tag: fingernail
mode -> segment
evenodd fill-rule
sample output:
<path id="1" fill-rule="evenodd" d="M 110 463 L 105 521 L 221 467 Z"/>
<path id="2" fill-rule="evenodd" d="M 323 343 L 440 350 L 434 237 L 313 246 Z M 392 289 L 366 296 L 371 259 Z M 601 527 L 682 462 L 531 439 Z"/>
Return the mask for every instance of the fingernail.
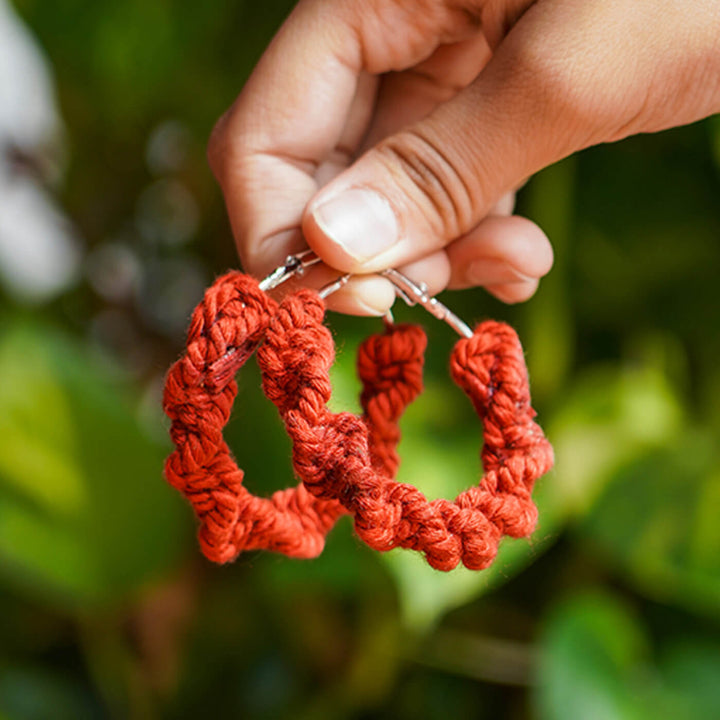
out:
<path id="1" fill-rule="evenodd" d="M 312 214 L 318 226 L 329 238 L 342 247 L 347 254 L 359 261 L 364 262 L 384 252 L 398 241 L 399 231 L 397 219 L 387 200 L 372 190 L 356 188 L 343 191 L 315 209 Z"/>
<path id="2" fill-rule="evenodd" d="M 518 271 L 516 268 L 505 261 L 493 258 L 485 259 L 472 262 L 468 267 L 466 274 L 467 282 L 477 285 L 512 283 L 523 282 L 534 279 Z"/>
<path id="3" fill-rule="evenodd" d="M 386 306 L 378 307 L 372 302 L 366 302 L 360 298 L 357 303 L 358 313 L 360 316 L 375 317 L 382 317 L 388 312 L 388 308 Z"/>
<path id="4" fill-rule="evenodd" d="M 338 293 L 337 302 L 333 302 L 334 307 L 340 311 L 356 315 L 375 316 L 384 316 L 395 301 L 395 293 L 394 286 L 387 280 L 376 275 L 367 275 L 365 276 L 356 276 L 350 281 L 348 290 L 341 297 Z"/>

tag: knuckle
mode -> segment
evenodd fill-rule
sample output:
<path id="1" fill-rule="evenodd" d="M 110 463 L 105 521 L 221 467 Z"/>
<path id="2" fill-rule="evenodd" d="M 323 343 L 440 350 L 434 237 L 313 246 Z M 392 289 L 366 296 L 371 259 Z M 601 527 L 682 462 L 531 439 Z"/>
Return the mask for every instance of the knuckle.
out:
<path id="1" fill-rule="evenodd" d="M 496 284 L 488 284 L 484 285 L 485 290 L 502 302 L 513 305 L 527 301 L 534 295 L 539 286 L 539 280 L 530 280 L 532 281 Z"/>
<path id="2" fill-rule="evenodd" d="M 457 237 L 471 227 L 477 205 L 477 191 L 474 181 L 451 144 L 444 140 L 433 138 L 430 133 L 419 129 L 409 129 L 386 139 L 377 148 L 380 159 L 408 197 L 429 221 L 435 233 L 450 238 Z"/>
<path id="3" fill-rule="evenodd" d="M 600 115 L 607 112 L 605 103 L 600 98 L 600 94 L 594 91 L 595 84 L 590 77 L 586 79 L 584 70 L 576 60 L 572 60 L 563 54 L 557 54 L 542 47 L 529 44 L 517 58 L 516 72 L 522 79 L 521 85 L 534 108 L 540 107 L 545 108 L 544 112 L 552 116 L 548 119 L 556 126 L 553 136 L 558 142 L 570 141 L 575 145 L 575 135 L 591 128 L 600 121 Z"/>
<path id="4" fill-rule="evenodd" d="M 499 299 L 508 304 L 517 304 L 529 300 L 536 292 L 539 286 L 539 280 L 533 280 L 520 283 L 514 283 L 506 286 L 500 291 L 495 293 Z"/>
<path id="5" fill-rule="evenodd" d="M 218 120 L 212 130 L 207 145 L 206 156 L 209 167 L 215 176 L 218 182 L 222 182 L 222 178 L 224 171 L 225 160 L 227 155 L 227 132 L 226 132 L 228 117 L 228 113 L 224 113 Z"/>
<path id="6" fill-rule="evenodd" d="M 603 9 L 599 6 L 583 23 L 582 28 L 572 37 L 549 26 L 522 42 L 513 42 L 512 60 L 505 68 L 511 86 L 515 87 L 531 121 L 541 122 L 553 131 L 545 134 L 554 146 L 553 153 L 560 156 L 595 143 L 608 140 L 622 123 L 634 114 L 641 114 L 645 95 L 644 70 L 636 66 L 630 74 L 618 58 L 628 56 L 616 42 L 610 42 L 600 33 L 607 23 L 603 19 Z"/>

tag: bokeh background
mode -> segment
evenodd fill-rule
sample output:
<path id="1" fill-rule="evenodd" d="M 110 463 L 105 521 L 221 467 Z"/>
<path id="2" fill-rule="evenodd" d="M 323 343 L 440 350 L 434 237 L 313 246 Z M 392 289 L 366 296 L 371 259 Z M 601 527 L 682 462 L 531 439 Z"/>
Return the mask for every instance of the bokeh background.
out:
<path id="1" fill-rule="evenodd" d="M 193 516 L 160 475 L 169 444 L 159 404 L 164 371 L 181 351 L 188 314 L 214 276 L 237 263 L 219 192 L 205 164 L 205 140 L 292 3 L 287 0 L 200 3 L 195 0 L 0 0 L 0 719 L 197 718 L 507 718 L 511 720 L 688 720 L 720 717 L 720 128 L 718 120 L 591 150 L 540 173 L 520 194 L 520 209 L 545 228 L 556 248 L 556 265 L 535 298 L 521 307 L 505 307 L 480 291 L 445 294 L 444 300 L 468 321 L 490 316 L 512 322 L 524 340 L 539 417 L 556 447 L 557 468 L 539 483 L 540 527 L 530 541 L 505 541 L 495 566 L 484 572 L 435 573 L 410 552 L 375 554 L 354 538 L 347 518 L 332 532 L 321 559 L 300 562 L 257 552 L 216 568 L 198 554 Z M 425 323 L 430 335 L 426 393 L 403 421 L 402 474 L 432 497 L 451 496 L 478 480 L 480 430 L 470 408 L 446 375 L 453 333 L 419 313 L 399 308 L 398 315 Z M 247 366 L 227 436 L 254 491 L 266 493 L 292 483 L 288 446 L 272 407 L 262 398 L 257 370 Z M 332 317 L 340 355 L 334 374 L 336 408 L 357 408 L 354 354 L 358 341 L 379 327 L 375 320 Z"/>

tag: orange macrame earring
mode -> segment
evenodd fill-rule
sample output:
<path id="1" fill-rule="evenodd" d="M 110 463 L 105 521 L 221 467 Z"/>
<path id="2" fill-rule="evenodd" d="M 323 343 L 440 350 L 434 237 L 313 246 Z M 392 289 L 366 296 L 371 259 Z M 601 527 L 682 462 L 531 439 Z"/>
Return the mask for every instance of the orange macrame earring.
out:
<path id="1" fill-rule="evenodd" d="M 501 323 L 485 322 L 473 331 L 421 287 L 394 270 L 384 271 L 406 301 L 420 304 L 464 335 L 454 348 L 451 361 L 452 376 L 470 398 L 483 422 L 483 464 L 486 473 L 479 484 L 454 499 L 429 502 L 414 486 L 395 482 L 399 416 L 422 389 L 422 362 L 426 342 L 423 330 L 413 326 L 392 326 L 365 341 L 359 351 L 358 365 L 364 388 L 361 397 L 364 414 L 331 413 L 326 406 L 332 392 L 328 372 L 334 360 L 334 343 L 324 324 L 324 296 L 346 283 L 347 275 L 319 293 L 303 289 L 286 297 L 279 306 L 263 293 L 318 260 L 306 253 L 292 257 L 261 284 L 240 273 L 229 273 L 214 284 L 196 310 L 189 330 L 187 354 L 172 367 L 166 384 L 165 409 L 173 421 L 171 435 L 177 448 L 166 464 L 166 478 L 188 496 L 202 522 L 199 541 L 209 559 L 227 562 L 244 549 L 266 548 L 297 557 L 315 557 L 322 549 L 326 534 L 341 514 L 353 514 L 357 534 L 371 547 L 383 551 L 399 546 L 422 551 L 435 569 L 450 570 L 460 562 L 475 570 L 491 564 L 502 536 L 522 537 L 533 531 L 537 513 L 530 496 L 534 481 L 552 466 L 552 449 L 534 420 L 522 350 L 514 331 Z M 267 500 L 252 496 L 242 485 L 243 477 L 221 436 L 236 392 L 233 376 L 261 341 L 258 357 L 266 396 L 277 406 L 293 445 L 293 466 L 302 483 L 295 489 L 278 492 Z"/>
<path id="2" fill-rule="evenodd" d="M 237 393 L 234 377 L 264 338 L 271 320 L 279 306 L 264 292 L 279 284 L 303 267 L 301 259 L 291 258 L 286 266 L 263 283 L 239 272 L 231 272 L 220 278 L 207 290 L 202 301 L 194 311 L 188 332 L 186 352 L 169 370 L 166 380 L 163 406 L 172 423 L 170 434 L 176 449 L 166 460 L 165 475 L 168 481 L 189 499 L 200 521 L 199 540 L 204 554 L 216 563 L 234 560 L 243 550 L 264 549 L 280 552 L 293 557 L 315 557 L 322 551 L 326 535 L 339 517 L 347 512 L 338 501 L 319 499 L 310 494 L 303 485 L 277 492 L 267 499 L 253 496 L 243 484 L 244 474 L 235 461 L 222 435 Z M 368 412 L 367 421 L 371 436 L 370 443 L 379 470 L 393 477 L 397 467 L 395 448 L 399 439 L 397 420 L 421 389 L 424 343 L 417 343 L 415 350 L 398 361 L 410 383 L 399 379 L 381 385 L 365 382 L 362 401 Z M 392 408 L 383 417 L 382 425 L 375 425 L 373 418 L 379 419 L 377 408 Z M 344 283 L 343 279 L 325 289 L 326 295 Z M 382 354 L 383 343 L 393 341 L 379 341 L 376 351 Z"/>
<path id="3" fill-rule="evenodd" d="M 332 414 L 327 407 L 331 389 L 328 374 L 333 358 L 333 344 L 329 331 L 323 326 L 324 304 L 315 293 L 305 290 L 285 298 L 271 320 L 258 356 L 266 396 L 277 406 L 293 444 L 293 465 L 304 486 L 317 498 L 339 501 L 354 518 L 357 535 L 376 550 L 386 551 L 399 546 L 423 552 L 434 569 L 449 570 L 461 562 L 472 570 L 486 567 L 493 561 L 502 535 L 521 537 L 533 532 L 538 514 L 530 496 L 534 482 L 552 466 L 552 449 L 533 417 L 523 353 L 516 333 L 506 325 L 491 321 L 480 324 L 473 333 L 468 329 L 452 351 L 451 368 L 453 379 L 467 393 L 483 423 L 483 462 L 486 473 L 479 484 L 451 500 L 428 501 L 415 486 L 394 481 L 395 461 L 392 475 L 377 470 L 370 441 L 374 438 L 365 419 L 349 413 Z M 400 356 L 420 341 L 413 331 L 391 328 L 388 333 L 395 351 L 365 376 L 381 377 L 393 368 L 393 356 Z M 466 327 L 441 304 L 401 275 L 404 293 L 411 288 L 413 297 L 458 328 Z"/>

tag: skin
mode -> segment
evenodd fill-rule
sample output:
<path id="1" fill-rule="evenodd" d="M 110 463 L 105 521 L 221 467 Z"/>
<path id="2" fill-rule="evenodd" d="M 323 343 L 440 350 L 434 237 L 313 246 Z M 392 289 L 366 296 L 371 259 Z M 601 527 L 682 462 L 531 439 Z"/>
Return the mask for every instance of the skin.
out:
<path id="1" fill-rule="evenodd" d="M 327 264 L 303 276 L 303 284 L 318 287 L 336 277 L 338 270 L 359 275 L 330 299 L 333 309 L 356 314 L 382 314 L 395 300 L 391 284 L 373 272 L 395 266 L 428 285 L 431 292 L 482 285 L 505 302 L 529 299 L 552 264 L 552 248 L 543 231 L 527 219 L 512 214 L 514 192 L 531 174 L 587 146 L 686 124 L 720 112 L 720 3 L 715 0 L 307 0 L 300 1 L 270 44 L 233 106 L 219 121 L 209 142 L 209 162 L 223 190 L 242 265 L 251 273 L 263 277 L 289 253 L 310 245 Z M 380 238 L 395 242 L 380 249 Z"/>

